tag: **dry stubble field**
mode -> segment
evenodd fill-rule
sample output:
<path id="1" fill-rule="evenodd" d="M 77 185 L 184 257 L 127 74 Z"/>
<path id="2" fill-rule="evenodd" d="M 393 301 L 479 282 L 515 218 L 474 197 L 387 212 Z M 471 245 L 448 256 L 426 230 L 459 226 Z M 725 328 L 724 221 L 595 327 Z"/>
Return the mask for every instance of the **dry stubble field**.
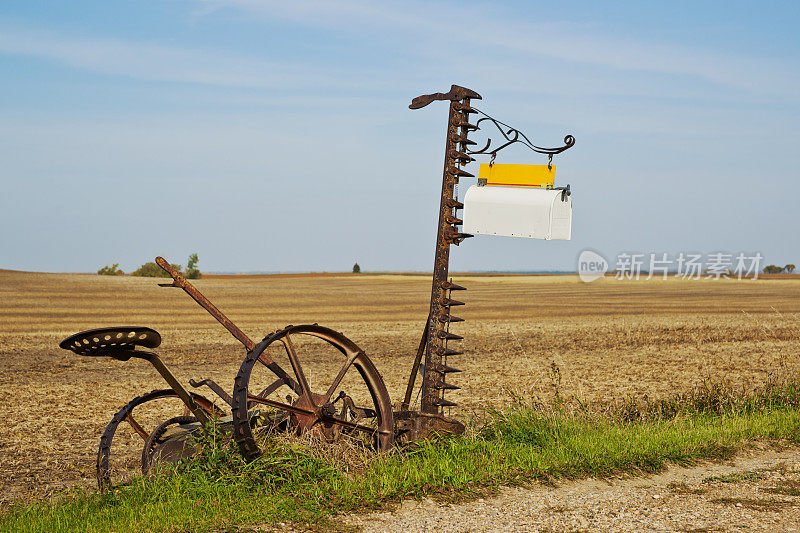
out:
<path id="1" fill-rule="evenodd" d="M 610 278 L 584 285 L 571 276 L 460 276 L 454 279 L 470 289 L 458 297 L 468 303 L 456 313 L 467 320 L 452 329 L 462 335 L 465 354 L 449 362 L 464 371 L 452 380 L 462 388 L 449 396 L 461 404 L 452 414 L 479 420 L 486 405 L 500 406 L 514 395 L 547 397 L 553 390 L 553 363 L 560 370 L 562 394 L 575 395 L 588 402 L 613 402 L 630 395 L 655 397 L 687 389 L 704 377 L 727 378 L 742 386 L 756 385 L 781 368 L 792 371 L 800 358 L 800 278 L 746 281 L 617 281 Z M 164 384 L 147 362 L 84 358 L 57 348 L 59 340 L 79 330 L 114 325 L 147 325 L 161 332 L 164 344 L 157 350 L 181 381 L 211 377 L 229 390 L 244 354 L 242 346 L 180 290 L 159 288 L 156 279 L 0 271 L 0 408 L 4 419 L 0 427 L 0 503 L 46 495 L 74 485 L 93 485 L 95 455 L 100 434 L 112 415 L 131 398 Z M 383 375 L 394 402 L 400 398 L 427 311 L 430 281 L 426 276 L 374 275 L 211 277 L 195 284 L 253 339 L 289 324 L 318 323 L 337 329 L 360 345 L 372 358 Z M 340 361 L 303 360 L 315 380 L 331 379 Z"/>

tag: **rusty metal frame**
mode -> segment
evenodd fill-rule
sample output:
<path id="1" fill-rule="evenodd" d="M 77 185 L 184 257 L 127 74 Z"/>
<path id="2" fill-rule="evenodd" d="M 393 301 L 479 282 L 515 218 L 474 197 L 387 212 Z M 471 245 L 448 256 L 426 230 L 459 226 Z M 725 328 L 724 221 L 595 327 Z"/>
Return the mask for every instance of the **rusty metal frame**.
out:
<path id="1" fill-rule="evenodd" d="M 159 285 L 181 288 L 231 333 L 248 351 L 230 396 L 211 380 L 189 381 L 193 387 L 208 386 L 231 406 L 235 421 L 234 436 L 246 458 L 250 459 L 260 453 L 249 426 L 248 406 L 254 402 L 285 410 L 308 427 L 322 423 L 374 433 L 378 449 L 385 451 L 395 442 L 407 442 L 425 438 L 435 433 L 462 434 L 464 425 L 445 415 L 444 409 L 457 404 L 445 398 L 446 391 L 460 388 L 444 379 L 459 370 L 448 365 L 448 357 L 462 354 L 448 345 L 463 338 L 450 331 L 450 324 L 464 320 L 452 314 L 452 308 L 465 304 L 452 298 L 453 291 L 466 290 L 448 279 L 450 247 L 472 236 L 458 230 L 462 222 L 457 211 L 465 206 L 458 201 L 457 185 L 462 177 L 475 177 L 463 168 L 473 160 L 473 155 L 489 155 L 493 161 L 498 152 L 513 144 L 521 144 L 533 151 L 551 157 L 572 147 L 576 140 L 570 135 L 565 136 L 563 147 L 546 148 L 535 145 L 520 131 L 492 117 L 471 105 L 472 100 L 481 100 L 479 93 L 454 84 L 449 92 L 421 95 L 412 100 L 409 109 L 421 109 L 435 101 L 450 101 L 449 108 L 429 311 L 399 411 L 393 411 L 382 377 L 365 353 L 341 333 L 316 325 L 288 326 L 269 335 L 256 345 L 252 340 L 162 257 L 156 257 L 156 263 L 174 279 L 172 283 Z M 212 402 L 183 388 L 154 353 L 127 349 L 106 354 L 121 360 L 136 356 L 150 360 L 172 389 L 157 391 L 134 399 L 115 415 L 103 435 L 98 455 L 98 479 L 101 487 L 110 483 L 109 462 L 111 441 L 119 423 L 126 419 L 142 438 L 150 438 L 132 416 L 132 412 L 138 405 L 165 397 L 179 397 L 203 425 L 220 412 Z M 316 336 L 330 343 L 346 356 L 345 364 L 324 395 L 311 392 L 289 337 L 292 333 Z M 374 429 L 338 417 L 331 396 L 344 374 L 353 365 L 366 383 L 379 414 L 378 427 Z M 265 366 L 279 378 L 259 395 L 251 395 L 247 388 L 250 374 L 257 361 Z M 493 146 L 491 137 L 482 148 L 468 138 L 470 133 L 481 129 L 482 124 L 494 126 L 504 138 L 498 146 Z M 283 343 L 287 351 L 295 378 L 267 355 L 266 348 L 275 341 Z M 300 398 L 292 405 L 267 399 L 268 393 L 283 385 L 289 386 Z M 420 411 L 411 410 L 411 400 L 420 368 L 422 372 Z M 62 347 L 81 353 L 82 345 L 68 346 L 62 342 Z M 152 348 L 160 342 L 158 333 L 152 332 Z M 479 118 L 470 124 L 470 114 Z M 354 412 L 365 410 L 349 405 Z"/>
<path id="2" fill-rule="evenodd" d="M 474 159 L 467 154 L 469 146 L 476 144 L 468 139 L 469 132 L 478 128 L 469 122 L 469 115 L 475 112 L 469 101 L 482 98 L 479 94 L 467 88 L 453 85 L 448 93 L 436 93 L 415 98 L 409 108 L 419 109 L 436 100 L 450 100 L 442 180 L 442 185 L 429 310 L 425 339 L 425 360 L 421 394 L 421 413 L 443 416 L 443 409 L 457 404 L 444 398 L 444 391 L 460 388 L 445 381 L 445 375 L 458 371 L 447 365 L 447 357 L 462 353 L 448 348 L 448 342 L 463 338 L 450 332 L 449 324 L 463 320 L 452 315 L 452 308 L 464 303 L 451 298 L 452 291 L 465 289 L 448 281 L 450 245 L 456 245 L 472 235 L 460 233 L 458 227 L 462 222 L 458 216 L 458 209 L 464 208 L 455 195 L 455 187 L 461 177 L 475 177 L 461 168 Z M 416 372 L 412 372 L 408 386 L 413 388 L 413 380 Z"/>
<path id="3" fill-rule="evenodd" d="M 239 328 L 198 290 L 181 274 L 172 267 L 167 260 L 160 256 L 156 258 L 156 263 L 173 278 L 173 284 L 160 284 L 164 286 L 180 287 L 193 299 L 210 314 L 238 340 L 244 345 L 248 352 L 253 350 L 256 344 Z M 266 353 L 262 353 L 258 361 L 266 366 L 297 393 L 302 395 L 302 388 L 284 369 L 270 358 Z"/>
<path id="4" fill-rule="evenodd" d="M 453 291 L 466 290 L 448 279 L 450 246 L 460 244 L 463 240 L 473 236 L 458 230 L 462 222 L 457 212 L 465 206 L 458 200 L 456 187 L 462 177 L 475 177 L 463 167 L 474 160 L 473 155 L 490 155 L 493 160 L 499 151 L 514 144 L 521 144 L 533 151 L 551 157 L 572 147 L 576 141 L 572 135 L 565 136 L 563 146 L 552 148 L 535 146 L 524 133 L 472 106 L 471 101 L 483 99 L 476 91 L 453 84 L 449 92 L 421 95 L 412 100 L 409 109 L 421 109 L 435 101 L 450 101 L 446 134 L 441 193 L 428 317 L 415 356 L 403 399 L 394 415 L 396 431 L 400 441 L 424 438 L 433 432 L 462 433 L 464 428 L 459 422 L 445 416 L 444 410 L 457 404 L 445 398 L 446 391 L 461 388 L 445 380 L 446 375 L 461 371 L 448 365 L 448 357 L 463 354 L 448 345 L 463 338 L 450 331 L 450 324 L 464 320 L 452 314 L 452 307 L 462 306 L 464 302 L 452 298 Z M 180 287 L 227 329 L 248 351 L 250 359 L 257 352 L 257 360 L 268 367 L 278 378 L 278 383 L 286 383 L 300 396 L 307 393 L 305 384 L 295 380 L 262 350 L 256 350 L 258 346 L 164 259 L 159 257 L 155 260 L 174 280 L 169 286 Z M 469 139 L 469 133 L 480 130 L 483 123 L 493 125 L 503 137 L 504 142 L 494 148 L 490 137 L 482 148 L 476 149 L 477 143 Z M 411 410 L 411 400 L 420 368 L 422 368 L 421 403 L 419 412 Z M 479 117 L 474 123 L 470 123 L 470 114 Z"/>
<path id="5" fill-rule="evenodd" d="M 433 431 L 460 433 L 465 429 L 459 422 L 444 416 L 444 408 L 457 405 L 444 397 L 446 391 L 460 388 L 444 380 L 448 374 L 460 371 L 448 365 L 448 357 L 462 354 L 449 346 L 449 342 L 463 339 L 450 331 L 450 324 L 464 320 L 452 314 L 452 308 L 465 303 L 452 298 L 452 292 L 466 289 L 448 280 L 450 246 L 459 244 L 471 235 L 460 232 L 458 227 L 462 222 L 457 211 L 464 208 L 457 198 L 457 186 L 461 177 L 475 177 L 462 168 L 474 160 L 472 155 L 490 155 L 492 162 L 499 151 L 514 144 L 521 144 L 531 150 L 551 157 L 572 147 L 576 141 L 572 135 L 565 136 L 563 147 L 547 148 L 534 145 L 524 133 L 494 118 L 471 105 L 471 101 L 481 99 L 480 94 L 464 87 L 453 85 L 448 93 L 436 93 L 415 97 L 409 105 L 409 109 L 420 109 L 435 101 L 450 101 L 445 145 L 444 164 L 435 250 L 429 313 L 424 332 L 412 366 L 400 412 L 395 413 L 399 428 L 410 433 L 411 440 L 425 437 Z M 496 127 L 505 141 L 498 146 L 493 146 L 491 137 L 482 148 L 476 149 L 477 143 L 468 138 L 470 133 L 479 130 L 484 123 Z M 409 410 L 417 373 L 424 353 L 425 360 L 421 390 L 421 407 L 419 413 Z M 474 123 L 470 123 L 470 114 L 479 117 Z"/>

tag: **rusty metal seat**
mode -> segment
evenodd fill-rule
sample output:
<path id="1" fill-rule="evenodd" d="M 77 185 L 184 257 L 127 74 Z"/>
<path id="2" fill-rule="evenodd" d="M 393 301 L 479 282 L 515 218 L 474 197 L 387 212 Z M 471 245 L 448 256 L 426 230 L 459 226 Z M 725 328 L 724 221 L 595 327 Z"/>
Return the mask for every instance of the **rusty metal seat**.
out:
<path id="1" fill-rule="evenodd" d="M 116 327 L 93 329 L 78 333 L 63 340 L 58 346 L 84 356 L 108 356 L 121 361 L 126 361 L 133 357 L 145 360 L 152 364 L 170 386 L 195 416 L 198 421 L 205 426 L 210 420 L 208 414 L 202 410 L 192 397 L 174 376 L 155 353 L 136 349 L 137 346 L 148 348 L 157 348 L 161 343 L 161 337 L 159 333 L 151 328 L 131 326 Z"/>
<path id="2" fill-rule="evenodd" d="M 159 333 L 151 328 L 131 326 L 121 326 L 117 327 L 101 328 L 84 331 L 66 338 L 58 345 L 62 348 L 73 351 L 77 354 L 85 356 L 108 356 L 118 360 L 125 361 L 140 354 L 135 351 L 136 346 L 141 346 L 147 348 L 157 348 L 161 342 L 161 337 Z"/>

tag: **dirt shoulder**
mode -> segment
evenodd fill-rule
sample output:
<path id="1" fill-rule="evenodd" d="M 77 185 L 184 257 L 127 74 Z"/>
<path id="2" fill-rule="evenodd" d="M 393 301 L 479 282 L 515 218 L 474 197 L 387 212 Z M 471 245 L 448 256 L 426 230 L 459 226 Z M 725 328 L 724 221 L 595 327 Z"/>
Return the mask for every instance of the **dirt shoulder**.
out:
<path id="1" fill-rule="evenodd" d="M 674 466 L 661 474 L 645 477 L 605 480 L 588 479 L 560 484 L 554 487 L 503 488 L 498 496 L 460 504 L 441 504 L 429 499 L 403 502 L 396 511 L 341 517 L 343 523 L 367 532 L 394 532 L 425 531 L 450 532 L 505 531 L 742 531 L 747 530 L 800 531 L 800 448 L 756 448 L 740 454 L 731 461 L 718 464 L 707 464 L 686 468 Z"/>

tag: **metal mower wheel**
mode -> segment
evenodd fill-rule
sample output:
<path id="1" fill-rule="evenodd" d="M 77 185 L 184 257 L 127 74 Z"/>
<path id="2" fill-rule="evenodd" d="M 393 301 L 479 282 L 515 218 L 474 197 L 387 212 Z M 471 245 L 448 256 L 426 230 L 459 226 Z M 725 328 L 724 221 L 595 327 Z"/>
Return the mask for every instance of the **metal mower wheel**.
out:
<path id="1" fill-rule="evenodd" d="M 144 475 L 150 473 L 152 466 L 164 462 L 174 462 L 183 458 L 193 455 L 197 452 L 197 448 L 191 440 L 191 435 L 196 431 L 202 428 L 202 424 L 192 415 L 179 415 L 163 422 L 151 432 L 144 445 L 141 457 L 141 470 Z"/>
<path id="2" fill-rule="evenodd" d="M 151 421 L 146 422 L 137 414 L 145 410 L 160 413 L 166 407 L 156 405 L 160 401 L 170 399 L 179 399 L 177 393 L 171 389 L 154 390 L 133 399 L 116 413 L 106 428 L 101 438 L 97 456 L 96 475 L 99 489 L 104 490 L 121 480 L 112 478 L 116 473 L 112 464 L 112 456 L 115 464 L 123 463 L 118 469 L 126 468 L 140 470 L 143 465 L 142 456 L 151 434 L 161 424 L 155 424 Z M 123 421 L 127 422 L 134 434 L 141 438 L 142 446 L 137 452 L 122 453 L 122 446 L 112 447 L 117 430 Z M 211 416 L 217 416 L 225 414 L 205 397 L 194 393 L 190 393 L 192 397 L 199 406 Z M 170 408 L 176 407 L 186 412 L 185 406 L 179 402 L 175 402 Z"/>
<path id="3" fill-rule="evenodd" d="M 260 431 L 288 430 L 300 434 L 312 431 L 329 441 L 335 441 L 345 436 L 352 437 L 381 452 L 389 450 L 394 442 L 392 405 L 382 377 L 366 354 L 354 343 L 339 332 L 316 325 L 289 326 L 267 336 L 248 353 L 235 380 L 233 402 L 234 437 L 245 459 L 251 461 L 261 454 L 257 437 Z M 332 347 L 344 360 L 336 376 L 315 380 L 321 387 L 314 393 L 300 361 L 293 339 L 297 340 L 299 347 L 319 358 L 321 352 Z M 288 383 L 272 374 L 260 357 L 273 344 L 281 344 L 293 374 L 293 381 Z"/>

